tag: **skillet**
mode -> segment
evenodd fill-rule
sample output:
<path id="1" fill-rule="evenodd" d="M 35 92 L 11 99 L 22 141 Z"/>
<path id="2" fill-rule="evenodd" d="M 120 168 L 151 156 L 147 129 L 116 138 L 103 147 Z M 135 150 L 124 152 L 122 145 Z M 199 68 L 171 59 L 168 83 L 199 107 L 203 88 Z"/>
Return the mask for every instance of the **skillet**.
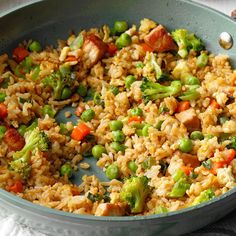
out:
<path id="1" fill-rule="evenodd" d="M 27 4 L 3 13 L 0 16 L 0 27 L 1 31 L 0 40 L 0 53 L 7 52 L 11 53 L 12 49 L 22 40 L 32 38 L 40 41 L 44 46 L 55 43 L 58 38 L 66 38 L 70 30 L 77 32 L 83 28 L 89 28 L 111 23 L 118 19 L 122 19 L 126 20 L 130 23 L 138 24 L 140 19 L 147 17 L 163 24 L 170 30 L 177 28 L 186 28 L 190 30 L 203 40 L 207 48 L 214 53 L 222 53 L 227 54 L 231 57 L 233 65 L 236 65 L 236 52 L 234 44 L 228 51 L 221 48 L 218 42 L 219 35 L 225 31 L 231 34 L 232 38 L 236 39 L 236 23 L 225 15 L 201 5 L 185 0 L 151 0 L 147 1 L 135 0 L 129 0 L 125 1 L 119 0 L 93 0 L 81 1 L 71 0 L 63 1 L 49 0 L 47 1 L 36 1 L 32 4 Z M 36 205 L 12 195 L 4 190 L 0 190 L 0 204 L 10 213 L 15 213 L 18 221 L 25 223 L 34 228 L 51 235 L 148 235 L 178 235 L 193 231 L 221 218 L 236 208 L 236 188 L 210 201 L 197 206 L 170 213 L 159 215 L 127 217 L 100 217 L 77 215 L 50 209 Z M 95 174 L 103 180 L 105 178 L 101 171 L 97 169 L 94 162 L 92 162 L 91 174 Z M 79 183 L 83 172 L 79 172 L 72 181 Z M 60 113 L 57 117 L 58 120 L 64 120 L 63 116 Z"/>

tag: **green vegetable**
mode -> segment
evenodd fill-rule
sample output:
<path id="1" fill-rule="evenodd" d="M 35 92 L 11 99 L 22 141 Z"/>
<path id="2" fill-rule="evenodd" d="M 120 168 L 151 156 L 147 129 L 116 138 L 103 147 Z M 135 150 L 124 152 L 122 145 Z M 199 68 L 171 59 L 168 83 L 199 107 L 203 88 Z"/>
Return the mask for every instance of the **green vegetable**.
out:
<path id="1" fill-rule="evenodd" d="M 136 80 L 135 76 L 131 75 L 130 75 L 126 77 L 125 80 L 125 86 L 127 89 L 131 89 L 130 88 L 133 82 L 134 83 Z"/>
<path id="2" fill-rule="evenodd" d="M 137 62 L 136 67 L 137 68 L 143 68 L 145 65 L 141 62 Z"/>
<path id="3" fill-rule="evenodd" d="M 99 202 L 103 199 L 101 195 L 97 193 L 98 194 L 93 194 L 89 192 L 87 196 L 87 197 L 90 201 L 94 203 L 94 202 L 98 201 Z"/>
<path id="4" fill-rule="evenodd" d="M 36 67 L 32 70 L 31 79 L 33 80 L 37 80 L 39 76 L 40 70 L 40 66 L 34 66 Z"/>
<path id="5" fill-rule="evenodd" d="M 123 126 L 123 122 L 119 120 L 114 120 L 110 122 L 109 125 L 111 131 L 113 131 L 122 130 Z"/>
<path id="6" fill-rule="evenodd" d="M 90 109 L 85 110 L 83 113 L 82 113 L 80 117 L 81 119 L 82 120 L 86 122 L 90 121 L 94 118 L 95 114 L 94 110 Z"/>
<path id="7" fill-rule="evenodd" d="M 5 101 L 6 95 L 4 92 L 0 92 L 0 102 L 4 102 Z"/>
<path id="8" fill-rule="evenodd" d="M 158 206 L 155 210 L 155 214 L 159 214 L 168 213 L 168 209 L 167 208 L 162 206 Z"/>
<path id="9" fill-rule="evenodd" d="M 25 131 L 28 132 L 28 131 L 32 131 L 36 128 L 38 127 L 38 121 L 36 118 L 26 129 Z"/>
<path id="10" fill-rule="evenodd" d="M 163 124 L 164 120 L 160 120 L 160 122 L 159 120 L 156 126 L 156 130 L 157 128 L 160 132 L 161 128 L 162 124 Z"/>
<path id="11" fill-rule="evenodd" d="M 70 88 L 66 86 L 67 87 L 64 87 L 61 94 L 61 98 L 62 100 L 69 99 L 71 97 L 72 93 L 71 89 Z"/>
<path id="12" fill-rule="evenodd" d="M 198 176 L 195 172 L 191 171 L 189 177 L 192 179 L 196 179 Z"/>
<path id="13" fill-rule="evenodd" d="M 192 76 L 188 76 L 185 80 L 185 84 L 188 85 L 200 85 L 200 80 L 196 77 Z"/>
<path id="14" fill-rule="evenodd" d="M 110 90 L 114 95 L 117 95 L 119 92 L 119 88 L 115 86 L 112 86 L 111 85 Z"/>
<path id="15" fill-rule="evenodd" d="M 181 138 L 183 139 L 179 140 L 179 150 L 185 153 L 191 152 L 192 150 L 192 141 L 188 138 Z"/>
<path id="16" fill-rule="evenodd" d="M 138 213 L 142 212 L 147 198 L 150 192 L 150 190 L 148 184 L 148 179 L 144 176 L 140 177 L 132 177 L 128 179 L 126 179 L 120 193 L 121 200 L 125 202 L 130 206 L 132 214 L 133 213 Z"/>
<path id="17" fill-rule="evenodd" d="M 64 123 L 60 123 L 59 128 L 60 126 L 60 132 L 59 130 L 60 134 L 66 135 L 69 135 L 70 133 L 71 132 L 67 129 L 67 125 Z"/>
<path id="18" fill-rule="evenodd" d="M 208 160 L 202 162 L 203 167 L 205 167 L 205 168 L 210 170 L 212 167 L 212 161 L 208 159 Z"/>
<path id="19" fill-rule="evenodd" d="M 10 80 L 10 74 L 6 73 L 2 75 L 2 77 L 3 81 L 0 83 L 0 87 L 5 89 L 8 88 Z"/>
<path id="20" fill-rule="evenodd" d="M 119 35 L 124 32 L 128 29 L 128 25 L 126 21 L 115 21 L 114 26 L 114 30 L 117 35 Z"/>
<path id="21" fill-rule="evenodd" d="M 90 88 L 89 88 L 87 92 L 87 94 L 84 98 L 85 101 L 93 100 L 95 92 L 94 89 Z"/>
<path id="22" fill-rule="evenodd" d="M 203 140 L 204 138 L 204 134 L 203 136 L 202 132 L 198 131 L 194 131 L 190 134 L 190 138 L 193 140 Z"/>
<path id="23" fill-rule="evenodd" d="M 179 169 L 177 169 L 173 175 L 172 177 L 175 182 L 179 181 L 181 178 L 186 177 L 185 173 L 181 170 Z"/>
<path id="24" fill-rule="evenodd" d="M 42 115 L 45 116 L 46 116 L 46 114 L 50 115 L 48 116 L 52 118 L 56 115 L 56 111 L 49 105 L 44 105 L 42 109 Z"/>
<path id="25" fill-rule="evenodd" d="M 87 86 L 83 84 L 79 84 L 78 89 L 77 87 L 77 92 L 81 97 L 85 97 L 87 94 Z"/>
<path id="26" fill-rule="evenodd" d="M 108 166 L 105 173 L 106 173 L 107 178 L 111 180 L 113 179 L 117 179 L 119 176 L 119 168 L 116 166 L 118 165 L 112 164 Z"/>
<path id="27" fill-rule="evenodd" d="M 154 69 L 156 76 L 157 81 L 159 78 L 160 78 L 162 74 L 162 72 L 161 68 L 157 62 L 157 60 L 155 56 L 155 54 L 151 53 L 150 54 L 150 64 L 153 69 Z"/>
<path id="28" fill-rule="evenodd" d="M 204 45 L 203 45 L 202 41 L 193 34 L 188 32 L 188 30 L 184 29 L 177 29 L 171 33 L 172 36 L 174 40 L 177 44 L 179 48 L 178 50 L 178 54 L 183 58 L 187 57 L 190 50 L 195 50 L 193 51 L 199 52 L 204 49 Z"/>
<path id="29" fill-rule="evenodd" d="M 128 167 L 131 171 L 132 173 L 136 173 L 136 171 L 138 167 L 136 163 L 134 162 L 136 161 L 129 161 L 127 165 L 128 165 Z"/>
<path id="30" fill-rule="evenodd" d="M 181 96 L 178 97 L 182 100 L 194 100 L 198 99 L 200 95 L 198 91 L 196 90 L 200 87 L 197 85 L 192 85 L 190 86 L 189 86 L 187 91 L 182 93 Z"/>
<path id="31" fill-rule="evenodd" d="M 116 142 L 124 142 L 125 140 L 125 136 L 123 132 L 119 130 L 115 131 L 112 131 L 113 140 Z"/>
<path id="32" fill-rule="evenodd" d="M 96 92 L 94 95 L 93 100 L 95 105 L 104 105 L 104 101 L 101 99 L 101 95 L 100 94 Z"/>
<path id="33" fill-rule="evenodd" d="M 25 78 L 25 74 L 30 73 L 31 70 L 33 65 L 32 64 L 32 58 L 28 56 L 29 57 L 27 57 L 21 62 L 17 65 L 14 71 L 15 75 L 19 77 L 20 78 L 24 79 Z"/>
<path id="34" fill-rule="evenodd" d="M 66 163 L 67 164 L 63 164 L 60 169 L 60 172 L 61 176 L 65 176 L 65 175 L 69 178 L 71 178 L 73 173 L 72 168 L 70 164 Z"/>
<path id="35" fill-rule="evenodd" d="M 39 42 L 37 41 L 33 41 L 29 46 L 29 50 L 32 52 L 38 52 L 42 51 L 42 48 Z"/>
<path id="36" fill-rule="evenodd" d="M 106 153 L 106 148 L 102 145 L 98 144 L 94 146 L 93 145 L 92 152 L 93 157 L 97 159 L 101 158 L 103 153 Z"/>
<path id="37" fill-rule="evenodd" d="M 60 70 L 58 70 L 58 71 L 53 73 L 42 80 L 43 85 L 52 89 L 53 91 L 53 98 L 57 100 L 67 99 L 71 94 L 71 90 L 73 90 L 76 84 L 76 81 L 71 72 L 64 74 L 60 72 Z"/>
<path id="38" fill-rule="evenodd" d="M 228 145 L 227 146 L 228 149 L 232 149 L 236 150 L 236 136 L 232 136 L 230 139 L 230 144 Z"/>
<path id="39" fill-rule="evenodd" d="M 166 172 L 168 167 L 168 163 L 167 163 L 162 160 L 160 160 L 159 163 L 160 167 L 161 165 L 161 170 L 164 177 L 166 174 Z"/>
<path id="40" fill-rule="evenodd" d="M 203 191 L 202 191 L 199 196 L 195 198 L 191 205 L 192 206 L 194 206 L 210 200 L 214 198 L 215 196 L 215 194 L 213 190 L 212 189 L 208 189 Z"/>
<path id="41" fill-rule="evenodd" d="M 5 126 L 1 125 L 0 126 L 0 140 L 4 137 L 5 131 L 6 133 L 7 129 Z"/>
<path id="42" fill-rule="evenodd" d="M 81 34 L 77 36 L 73 42 L 72 42 L 70 46 L 71 50 L 76 50 L 82 47 L 82 46 L 84 42 L 84 38 L 82 34 Z"/>
<path id="43" fill-rule="evenodd" d="M 183 197 L 188 189 L 190 188 L 190 185 L 185 178 L 180 178 L 174 185 L 174 187 L 173 187 L 171 192 L 169 196 L 174 198 Z"/>
<path id="44" fill-rule="evenodd" d="M 21 150 L 14 153 L 13 156 L 13 161 L 10 162 L 9 167 L 12 170 L 20 174 L 23 178 L 27 178 L 29 175 L 31 170 L 30 159 L 31 156 L 35 151 L 37 149 L 44 152 L 44 151 L 48 151 L 50 143 L 50 142 L 47 136 L 44 132 L 40 131 L 39 128 L 36 128 L 31 131 L 26 132 L 24 136 L 25 140 L 25 145 Z"/>
<path id="45" fill-rule="evenodd" d="M 146 123 L 142 129 L 142 136 L 148 137 L 148 131 L 151 126 L 152 125 L 147 124 Z"/>
<path id="46" fill-rule="evenodd" d="M 227 120 L 228 122 L 229 118 L 225 116 L 220 116 L 218 119 L 219 122 L 222 126 Z"/>
<path id="47" fill-rule="evenodd" d="M 181 92 L 181 82 L 179 81 L 172 81 L 170 85 L 169 86 L 165 86 L 158 83 L 153 82 L 146 79 L 142 82 L 141 89 L 143 96 L 143 97 L 146 101 L 155 100 L 171 96 L 174 96 Z"/>
<path id="48" fill-rule="evenodd" d="M 198 67 L 202 68 L 206 66 L 208 62 L 208 55 L 205 53 L 203 53 L 199 56 L 198 56 L 196 64 Z"/>
<path id="49" fill-rule="evenodd" d="M 111 143 L 111 147 L 114 151 L 118 152 L 121 151 L 121 152 L 125 152 L 125 148 L 127 148 L 122 144 L 121 144 L 118 142 L 113 142 Z"/>
<path id="50" fill-rule="evenodd" d="M 142 168 L 146 169 L 150 169 L 152 166 L 156 164 L 156 162 L 154 158 L 153 157 L 149 157 L 145 160 L 144 161 L 142 164 Z"/>
<path id="51" fill-rule="evenodd" d="M 21 124 L 17 130 L 20 134 L 21 136 L 25 136 L 24 135 L 27 129 L 27 126 L 23 124 L 22 125 Z"/>
<path id="52" fill-rule="evenodd" d="M 136 107 L 132 109 L 131 110 L 130 112 L 132 116 L 142 116 L 143 114 L 143 112 L 141 108 L 137 107 Z"/>
<path id="53" fill-rule="evenodd" d="M 214 138 L 214 135 L 210 134 L 208 134 L 204 137 L 207 139 L 210 139 Z"/>
<path id="54" fill-rule="evenodd" d="M 165 113 L 169 111 L 169 109 L 165 106 L 160 106 L 159 109 L 159 113 Z"/>
<path id="55" fill-rule="evenodd" d="M 143 132 L 142 129 L 136 129 L 135 133 L 140 137 L 143 136 Z"/>
<path id="56" fill-rule="evenodd" d="M 131 36 L 126 33 L 122 33 L 118 39 L 116 41 L 116 45 L 118 49 L 122 49 L 124 47 L 129 46 L 132 42 Z"/>
<path id="57" fill-rule="evenodd" d="M 66 76 L 66 75 L 71 73 L 71 67 L 66 65 L 60 65 L 59 68 L 59 72 L 60 72 L 62 76 Z"/>

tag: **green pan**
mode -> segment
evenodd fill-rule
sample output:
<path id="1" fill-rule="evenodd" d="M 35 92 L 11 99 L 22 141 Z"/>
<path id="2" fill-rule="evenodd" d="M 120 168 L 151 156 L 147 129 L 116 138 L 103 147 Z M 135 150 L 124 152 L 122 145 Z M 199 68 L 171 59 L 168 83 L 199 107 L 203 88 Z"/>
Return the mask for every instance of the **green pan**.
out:
<path id="1" fill-rule="evenodd" d="M 130 23 L 138 23 L 144 17 L 151 18 L 163 24 L 170 30 L 181 27 L 186 28 L 193 32 L 203 40 L 210 51 L 214 53 L 219 53 L 228 54 L 232 59 L 233 65 L 236 65 L 236 46 L 233 45 L 230 50 L 225 50 L 219 45 L 218 40 L 221 33 L 225 31 L 231 35 L 233 39 L 236 39 L 236 23 L 228 17 L 218 12 L 204 6 L 185 0 L 93 0 L 69 0 L 65 1 L 51 0 L 45 1 L 34 1 L 34 3 L 19 7 L 11 10 L 0 15 L 0 53 L 9 52 L 21 41 L 25 39 L 37 39 L 45 45 L 51 44 L 55 43 L 58 38 L 66 38 L 71 29 L 77 32 L 81 29 L 100 26 L 104 24 L 110 24 L 118 19 L 122 19 L 126 20 Z M 100 236 L 137 235 L 147 236 L 168 235 L 178 235 L 193 231 L 209 224 L 221 218 L 236 208 L 236 188 L 210 201 L 197 206 L 178 211 L 160 215 L 125 217 L 99 217 L 84 215 L 73 214 L 50 209 L 37 205 L 19 198 L 3 190 L 0 190 L 0 201 L 1 207 L 4 207 L 9 214 L 15 214 L 18 221 L 26 224 L 49 235 L 80 235 L 87 236 L 96 235 Z M 105 177 L 101 170 L 97 169 L 95 163 L 91 163 L 92 167 L 90 171 L 78 173 L 73 180 L 76 184 L 80 182 L 82 174 L 95 174 L 104 181 Z M 63 121 L 63 111 L 57 115 L 57 121 Z M 72 117 L 72 120 L 76 121 L 76 117 Z M 73 109 L 69 107 L 64 109 Z"/>

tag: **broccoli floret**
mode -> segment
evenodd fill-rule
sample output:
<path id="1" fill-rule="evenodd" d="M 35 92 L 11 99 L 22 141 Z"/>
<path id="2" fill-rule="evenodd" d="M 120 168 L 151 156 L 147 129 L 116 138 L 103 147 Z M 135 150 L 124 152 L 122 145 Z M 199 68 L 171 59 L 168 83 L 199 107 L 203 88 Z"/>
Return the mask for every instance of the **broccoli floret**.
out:
<path id="1" fill-rule="evenodd" d="M 206 189 L 208 190 L 203 190 L 205 191 L 201 192 L 199 196 L 195 198 L 191 205 L 192 206 L 198 205 L 199 204 L 210 200 L 214 198 L 215 196 L 215 194 L 213 190 L 211 189 Z"/>
<path id="2" fill-rule="evenodd" d="M 177 44 L 179 48 L 178 53 L 182 58 L 188 57 L 187 56 L 188 54 L 191 49 L 197 52 L 198 52 L 204 49 L 204 46 L 201 40 L 194 35 L 193 33 L 189 33 L 188 30 L 184 29 L 177 29 L 171 33 L 172 36 L 174 40 Z"/>
<path id="3" fill-rule="evenodd" d="M 148 179 L 144 176 L 142 177 L 132 177 L 126 180 L 122 188 L 120 193 L 121 199 L 129 205 L 132 213 L 141 213 L 144 207 L 145 201 L 150 191 L 149 187 L 148 186 Z"/>
<path id="4" fill-rule="evenodd" d="M 53 73 L 42 80 L 43 85 L 46 87 L 50 87 L 53 91 L 53 98 L 57 100 L 59 100 L 63 99 L 62 93 L 63 95 L 63 90 L 66 89 L 71 88 L 69 89 L 74 89 L 75 85 L 76 85 L 76 81 L 73 73 L 71 73 L 70 69 L 66 69 L 63 67 L 65 69 L 62 69 L 58 71 Z"/>
<path id="5" fill-rule="evenodd" d="M 180 93 L 182 86 L 181 87 L 181 82 L 176 80 L 177 81 L 172 81 L 170 85 L 169 86 L 165 86 L 158 83 L 153 82 L 146 79 L 142 82 L 141 89 L 144 99 L 148 101 L 150 100 L 154 100 L 163 98 L 176 95 L 179 93 Z"/>
<path id="6" fill-rule="evenodd" d="M 29 163 L 31 154 L 33 152 L 37 149 L 44 152 L 44 151 L 48 151 L 50 143 L 48 138 L 46 134 L 43 132 L 38 129 L 40 128 L 36 128 L 31 131 L 26 132 L 24 136 L 25 140 L 25 145 L 21 150 L 14 153 L 13 156 L 13 160 L 10 164 L 9 168 L 14 171 L 22 175 L 23 178 L 27 178 L 29 176 L 31 168 Z"/>
<path id="7" fill-rule="evenodd" d="M 198 90 L 196 89 L 200 87 L 198 85 L 194 85 L 192 86 L 188 86 L 188 90 L 182 93 L 181 96 L 178 97 L 182 100 L 194 100 L 198 99 L 200 95 L 198 91 L 196 91 Z"/>

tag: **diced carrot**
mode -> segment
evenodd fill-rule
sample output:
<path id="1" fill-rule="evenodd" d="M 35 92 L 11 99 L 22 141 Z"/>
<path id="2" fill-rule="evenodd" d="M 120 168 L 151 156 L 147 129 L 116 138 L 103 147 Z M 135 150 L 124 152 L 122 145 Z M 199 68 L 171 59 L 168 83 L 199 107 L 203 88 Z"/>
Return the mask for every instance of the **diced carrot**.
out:
<path id="1" fill-rule="evenodd" d="M 181 103 L 180 101 L 176 110 L 177 113 L 179 113 L 183 111 L 188 110 L 190 107 L 190 102 L 188 101 L 181 101 Z"/>
<path id="2" fill-rule="evenodd" d="M 233 149 L 227 149 L 229 150 L 225 150 L 224 153 L 225 154 L 224 159 L 225 164 L 229 165 L 230 163 L 234 158 L 236 154 L 236 151 Z"/>
<path id="3" fill-rule="evenodd" d="M 195 168 L 199 166 L 200 166 L 200 161 L 199 161 L 197 156 L 195 155 L 194 155 L 187 153 L 182 153 L 181 152 L 180 157 L 183 161 L 184 165 L 189 166 Z"/>
<path id="4" fill-rule="evenodd" d="M 18 63 L 22 61 L 28 56 L 29 56 L 29 52 L 24 48 L 22 47 L 18 47 L 14 49 L 13 52 L 13 57 Z"/>
<path id="5" fill-rule="evenodd" d="M 116 54 L 114 53 L 116 53 L 118 49 L 116 45 L 113 43 L 108 43 L 110 44 L 106 44 L 108 45 L 108 50 L 107 48 L 108 53 L 112 56 Z"/>
<path id="6" fill-rule="evenodd" d="M 3 119 L 7 117 L 8 113 L 8 111 L 6 105 L 2 103 L 0 103 L 0 119 Z"/>
<path id="7" fill-rule="evenodd" d="M 217 169 L 222 168 L 224 167 L 225 163 L 224 161 L 220 161 L 218 162 L 214 162 L 213 161 L 212 166 L 210 171 L 215 175 L 217 174 Z"/>
<path id="8" fill-rule="evenodd" d="M 65 60 L 66 62 L 77 61 L 77 58 L 74 56 L 68 56 Z"/>
<path id="9" fill-rule="evenodd" d="M 146 43 L 142 43 L 141 45 L 144 51 L 147 52 L 153 52 L 154 50 L 154 48 L 153 48 L 147 44 Z"/>
<path id="10" fill-rule="evenodd" d="M 84 139 L 88 134 L 90 134 L 91 129 L 85 124 L 83 123 L 79 123 L 78 126 L 76 126 L 73 130 L 71 134 L 71 138 L 75 140 L 80 141 Z"/>
<path id="11" fill-rule="evenodd" d="M 210 105 L 209 106 L 214 109 L 219 109 L 220 107 L 220 106 L 215 99 L 211 99 Z"/>
<path id="12" fill-rule="evenodd" d="M 189 176 L 191 171 L 193 171 L 193 168 L 188 166 L 181 166 L 180 170 L 181 169 L 187 176 Z"/>
<path id="13" fill-rule="evenodd" d="M 23 190 L 23 185 L 21 181 L 17 180 L 13 185 L 9 187 L 9 191 L 16 193 L 21 193 Z"/>
<path id="14" fill-rule="evenodd" d="M 79 117 L 82 113 L 84 110 L 81 106 L 78 106 L 76 110 L 75 111 L 75 115 Z"/>
<path id="15" fill-rule="evenodd" d="M 5 132 L 4 137 L 4 141 L 9 149 L 12 151 L 17 151 L 21 150 L 24 146 L 25 144 L 25 140 L 15 128 L 10 128 Z"/>
<path id="16" fill-rule="evenodd" d="M 143 118 L 139 116 L 133 116 L 128 119 L 128 123 L 134 122 L 139 123 L 141 123 L 143 120 Z"/>

